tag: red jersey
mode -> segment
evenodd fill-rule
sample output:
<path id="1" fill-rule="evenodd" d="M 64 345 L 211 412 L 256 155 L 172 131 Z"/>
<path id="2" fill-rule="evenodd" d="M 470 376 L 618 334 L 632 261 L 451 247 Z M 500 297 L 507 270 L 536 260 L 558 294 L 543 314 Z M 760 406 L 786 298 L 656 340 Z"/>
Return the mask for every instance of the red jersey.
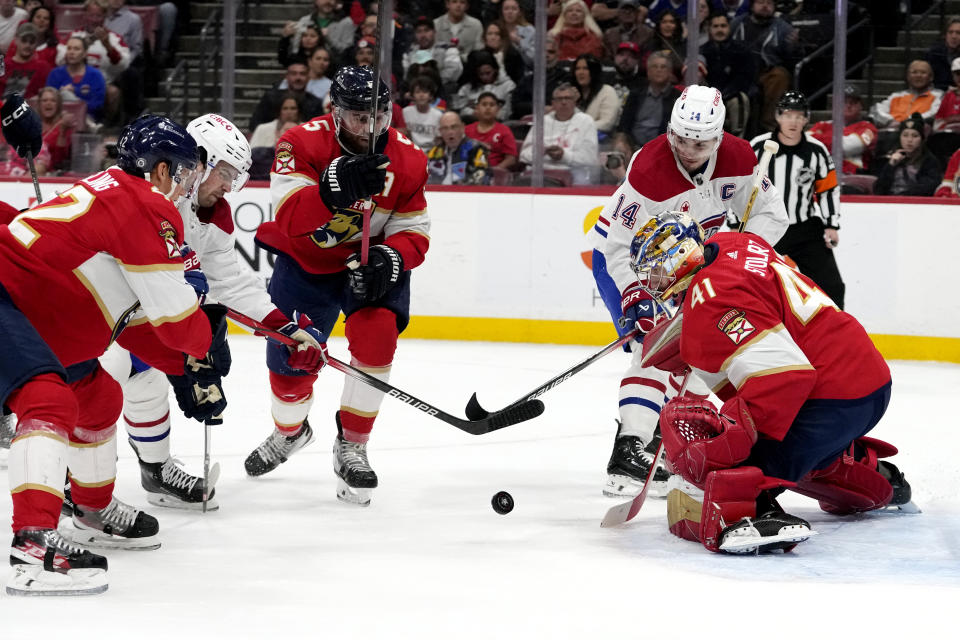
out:
<path id="1" fill-rule="evenodd" d="M 951 155 L 941 184 L 937 189 L 934 195 L 936 197 L 958 198 L 960 195 L 957 190 L 957 178 L 960 177 L 960 149 Z"/>
<path id="2" fill-rule="evenodd" d="M 475 122 L 465 127 L 465 134 L 469 137 L 483 143 L 488 149 L 487 159 L 489 166 L 494 167 L 500 164 L 505 156 L 512 155 L 518 158 L 518 153 L 515 138 L 511 130 L 501 122 L 496 122 L 492 128 L 485 133 L 479 133 L 478 124 Z"/>
<path id="3" fill-rule="evenodd" d="M 313 273 L 331 273 L 344 270 L 347 258 L 360 249 L 363 221 L 361 200 L 349 208 L 332 212 L 323 204 L 318 187 L 320 176 L 334 159 L 344 154 L 335 136 L 333 114 L 327 114 L 287 131 L 277 144 L 275 162 L 271 175 L 271 194 L 275 219 L 260 225 L 256 235 L 257 242 L 294 258 L 304 270 Z M 405 269 L 412 269 L 422 263 L 429 244 L 429 221 L 424 190 L 427 177 L 426 155 L 407 138 L 391 127 L 386 134 L 388 140 L 384 152 L 390 159 L 384 190 L 373 197 L 375 209 L 370 219 L 371 244 L 386 244 L 397 250 L 403 258 Z"/>
<path id="4" fill-rule="evenodd" d="M 769 244 L 753 233 L 722 232 L 715 235 L 706 245 L 718 249 L 715 258 L 692 279 L 683 304 L 681 356 L 724 401 L 736 394 L 746 401 L 760 433 L 782 441 L 803 403 L 810 399 L 850 400 L 865 397 L 890 381 L 889 368 L 861 325 L 849 314 L 842 311 L 810 279 L 787 266 Z"/>
<path id="5" fill-rule="evenodd" d="M 26 99 L 33 97 L 45 86 L 46 79 L 53 66 L 36 54 L 31 59 L 25 62 L 18 62 L 12 57 L 6 58 L 6 70 L 4 75 L 0 77 L 0 95 L 5 95 L 9 93 L 19 93 Z"/>
<path id="6" fill-rule="evenodd" d="M 113 168 L 85 179 L 51 199 L 17 216 L 7 225 L 0 226 L 0 282 L 64 366 L 99 357 L 125 326 L 149 322 L 161 341 L 170 348 L 202 358 L 212 342 L 209 321 L 198 307 L 194 289 L 185 282 L 183 260 L 179 250 L 183 236 L 182 218 L 176 208 L 148 182 Z"/>
<path id="7" fill-rule="evenodd" d="M 878 129 L 872 124 L 864 119 L 846 126 L 843 131 L 843 145 L 844 157 L 842 169 L 842 173 L 849 174 L 855 174 L 860 170 L 868 169 L 878 138 Z M 833 126 L 831 121 L 822 121 L 814 124 L 808 132 L 831 151 L 832 147 Z"/>

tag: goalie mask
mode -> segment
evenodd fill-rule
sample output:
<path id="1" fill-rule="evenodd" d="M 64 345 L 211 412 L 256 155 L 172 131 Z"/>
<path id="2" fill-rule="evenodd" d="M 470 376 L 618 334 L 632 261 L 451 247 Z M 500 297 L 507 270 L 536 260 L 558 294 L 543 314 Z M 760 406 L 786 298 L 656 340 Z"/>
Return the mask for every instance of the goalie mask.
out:
<path id="1" fill-rule="evenodd" d="M 662 213 L 649 220 L 634 236 L 630 249 L 631 265 L 639 280 L 650 292 L 659 293 L 662 301 L 686 289 L 695 272 L 704 264 L 703 243 L 703 231 L 700 225 L 686 213 L 674 211 Z"/>

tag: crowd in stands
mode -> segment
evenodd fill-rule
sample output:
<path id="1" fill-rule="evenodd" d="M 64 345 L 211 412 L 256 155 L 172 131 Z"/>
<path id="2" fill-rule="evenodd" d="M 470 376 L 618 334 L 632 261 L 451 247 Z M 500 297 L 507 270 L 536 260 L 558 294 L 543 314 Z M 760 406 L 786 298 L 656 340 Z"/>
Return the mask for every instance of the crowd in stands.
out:
<path id="1" fill-rule="evenodd" d="M 546 76 L 543 158 L 549 184 L 615 184 L 623 179 L 632 152 L 666 130 L 672 105 L 684 87 L 688 38 L 697 38 L 697 82 L 720 88 L 727 109 L 726 131 L 747 138 L 775 128 L 775 104 L 785 91 L 809 80 L 794 78 L 795 63 L 830 37 L 833 0 L 698 0 L 696 33 L 688 33 L 687 0 L 549 0 L 544 48 Z M 391 75 L 394 101 L 393 125 L 427 153 L 432 184 L 529 184 L 537 131 L 533 131 L 535 33 L 531 0 L 395 0 Z M 176 47 L 175 25 L 189 16 L 189 3 L 88 0 L 70 7 L 83 15 L 66 31 L 55 26 L 68 3 L 0 0 L 0 50 L 5 51 L 6 75 L 0 79 L 0 91 L 20 91 L 43 112 L 47 144 L 37 163 L 47 173 L 69 170 L 71 134 L 103 128 L 109 135 L 143 110 L 148 69 L 169 64 Z M 959 196 L 954 175 L 943 176 L 960 143 L 960 18 L 949 18 L 937 43 L 905 61 L 904 89 L 867 104 L 856 77 L 844 92 L 843 173 L 874 176 L 877 193 Z M 316 0 L 311 4 L 290 4 L 291 19 L 280 26 L 276 52 L 281 67 L 274 85 L 265 89 L 247 125 L 255 160 L 252 177 L 267 179 L 277 139 L 290 127 L 329 112 L 331 79 L 341 65 L 373 63 L 377 40 L 377 0 Z M 879 45 L 891 45 L 903 23 L 896 1 L 851 2 L 851 23 L 868 15 Z M 144 35 L 140 15 L 125 5 L 155 5 L 157 32 Z M 830 147 L 833 122 L 815 122 L 808 133 Z M 15 156 L 0 171 L 22 172 Z"/>

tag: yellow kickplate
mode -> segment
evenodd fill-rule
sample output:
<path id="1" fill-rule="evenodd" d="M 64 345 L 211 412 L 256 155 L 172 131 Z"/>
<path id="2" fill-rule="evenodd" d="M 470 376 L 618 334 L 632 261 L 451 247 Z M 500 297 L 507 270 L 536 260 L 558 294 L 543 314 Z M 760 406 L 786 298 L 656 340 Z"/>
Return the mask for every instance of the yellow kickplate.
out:
<path id="1" fill-rule="evenodd" d="M 668 526 L 671 527 L 678 522 L 682 520 L 699 523 L 701 519 L 702 503 L 679 489 L 672 489 L 667 496 L 667 504 Z"/>

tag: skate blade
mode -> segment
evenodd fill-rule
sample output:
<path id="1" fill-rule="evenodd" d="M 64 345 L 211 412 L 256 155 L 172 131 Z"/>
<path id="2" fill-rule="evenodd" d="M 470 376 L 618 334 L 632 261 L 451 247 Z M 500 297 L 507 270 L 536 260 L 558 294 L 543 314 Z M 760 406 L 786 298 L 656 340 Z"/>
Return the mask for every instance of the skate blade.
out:
<path id="1" fill-rule="evenodd" d="M 760 551 L 776 548 L 791 544 L 798 544 L 819 533 L 804 526 L 786 527 L 778 535 L 761 537 L 749 535 L 730 536 L 718 547 L 722 551 L 734 554 L 754 554 Z"/>
<path id="2" fill-rule="evenodd" d="M 65 520 L 60 523 L 58 529 L 62 535 L 74 543 L 83 547 L 91 549 L 110 550 L 129 550 L 142 551 L 158 549 L 162 545 L 158 535 L 140 538 L 128 538 L 107 534 L 97 530 L 80 528 L 72 521 Z"/>
<path id="3" fill-rule="evenodd" d="M 193 511 L 201 511 L 203 506 L 203 502 L 188 502 L 184 501 L 179 498 L 163 493 L 147 492 L 147 500 L 149 504 L 156 506 L 174 509 Z M 207 511 L 215 511 L 219 509 L 219 505 L 215 497 L 207 501 Z"/>
<path id="4" fill-rule="evenodd" d="M 72 596 L 93 595 L 105 592 L 108 588 L 105 569 L 72 569 L 65 574 L 54 572 L 44 571 L 41 565 L 15 565 L 12 569 L 12 575 L 6 586 L 6 594 L 13 596 Z"/>
<path id="5" fill-rule="evenodd" d="M 901 505 L 888 505 L 880 510 L 881 512 L 890 513 L 900 513 L 912 515 L 923 513 L 922 511 L 914 502 L 910 501 Z"/>
<path id="6" fill-rule="evenodd" d="M 371 501 L 372 488 L 356 488 L 348 486 L 342 479 L 338 479 L 337 494 L 337 498 L 341 501 L 363 507 L 369 506 Z"/>
<path id="7" fill-rule="evenodd" d="M 643 481 L 628 476 L 612 474 L 608 476 L 608 480 L 603 490 L 603 495 L 607 497 L 620 498 L 629 498 L 636 497 L 643 488 Z M 667 483 L 664 481 L 655 481 L 651 480 L 647 497 L 658 498 L 665 498 L 667 493 Z"/>

